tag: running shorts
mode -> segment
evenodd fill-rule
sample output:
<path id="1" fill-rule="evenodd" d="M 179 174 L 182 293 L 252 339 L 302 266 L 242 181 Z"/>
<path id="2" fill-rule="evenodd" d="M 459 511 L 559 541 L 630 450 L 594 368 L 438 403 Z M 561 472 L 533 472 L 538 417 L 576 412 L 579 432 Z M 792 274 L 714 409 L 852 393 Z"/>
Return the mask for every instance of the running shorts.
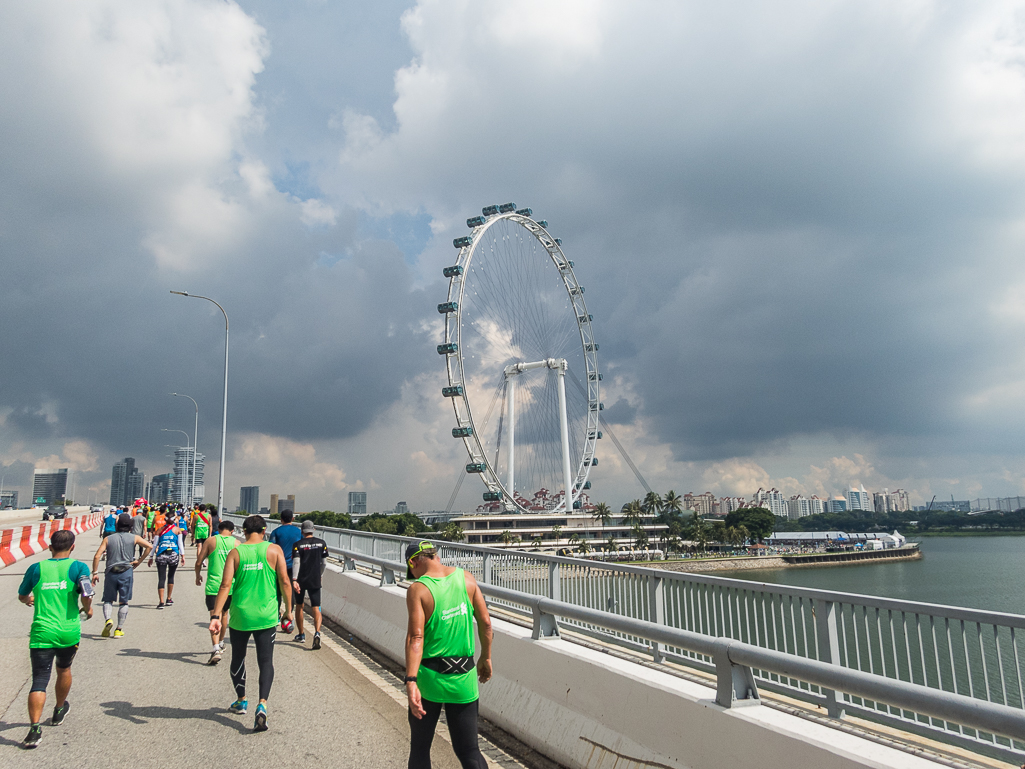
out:
<path id="1" fill-rule="evenodd" d="M 45 692 L 52 672 L 53 663 L 55 659 L 59 670 L 70 668 L 80 645 L 76 644 L 69 647 L 30 648 L 30 658 L 32 674 L 32 681 L 31 692 Z"/>
<path id="2" fill-rule="evenodd" d="M 311 607 L 321 607 L 321 588 L 307 588 L 300 583 L 299 591 L 294 592 L 294 606 L 298 612 L 304 603 L 304 597 L 308 592 Z"/>
<path id="3" fill-rule="evenodd" d="M 205 596 L 207 610 L 212 612 L 214 608 L 217 594 L 209 594 Z M 228 611 L 230 608 L 232 596 L 230 594 L 226 599 L 222 611 Z"/>

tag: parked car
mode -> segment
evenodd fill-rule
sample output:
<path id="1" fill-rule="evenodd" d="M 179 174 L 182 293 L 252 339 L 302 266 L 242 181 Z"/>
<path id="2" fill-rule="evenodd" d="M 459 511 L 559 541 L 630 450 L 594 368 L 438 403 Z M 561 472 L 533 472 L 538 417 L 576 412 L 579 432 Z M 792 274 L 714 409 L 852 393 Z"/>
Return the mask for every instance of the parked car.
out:
<path id="1" fill-rule="evenodd" d="M 94 513 L 99 512 L 103 512 L 104 510 L 103 506 L 101 505 L 92 505 L 90 508 L 90 512 Z"/>
<path id="2" fill-rule="evenodd" d="M 67 515 L 67 508 L 63 505 L 48 505 L 43 513 L 42 520 L 47 521 L 53 519 L 64 519 Z"/>

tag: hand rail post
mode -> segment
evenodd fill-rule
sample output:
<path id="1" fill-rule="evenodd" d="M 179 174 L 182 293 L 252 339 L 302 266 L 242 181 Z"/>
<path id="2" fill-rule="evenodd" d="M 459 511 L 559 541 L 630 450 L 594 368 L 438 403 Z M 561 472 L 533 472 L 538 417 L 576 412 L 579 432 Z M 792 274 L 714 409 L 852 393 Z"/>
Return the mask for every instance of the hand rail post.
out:
<path id="1" fill-rule="evenodd" d="M 548 597 L 553 600 L 557 601 L 561 601 L 561 584 L 559 563 L 550 561 L 548 565 L 549 581 Z"/>
<path id="2" fill-rule="evenodd" d="M 716 669 L 716 703 L 725 708 L 756 705 L 761 704 L 757 686 L 752 669 L 732 662 L 729 656 L 729 648 L 734 639 L 717 638 L 714 645 L 713 659 Z"/>
<path id="3" fill-rule="evenodd" d="M 815 598 L 814 605 L 814 612 L 819 660 L 834 665 L 840 666 L 838 633 L 835 602 Z M 841 694 L 833 689 L 822 688 L 821 692 L 825 699 L 825 705 L 828 716 L 832 718 L 843 718 L 845 713 Z"/>
<path id="4" fill-rule="evenodd" d="M 532 640 L 548 640 L 560 638 L 560 634 L 557 621 L 554 615 L 543 612 L 537 604 L 532 604 Z"/>
<path id="5" fill-rule="evenodd" d="M 660 625 L 665 624 L 664 587 L 664 581 L 660 576 L 652 575 L 647 579 L 648 585 L 650 613 L 650 621 Z M 665 661 L 665 645 L 658 642 L 651 642 L 651 651 L 654 662 L 661 663 Z"/>
<path id="6" fill-rule="evenodd" d="M 381 577 L 379 586 L 383 587 L 387 585 L 394 585 L 396 581 L 395 578 L 395 572 L 391 569 L 382 566 L 381 571 Z"/>
<path id="7" fill-rule="evenodd" d="M 491 553 L 482 553 L 482 580 L 484 584 L 492 584 L 492 570 Z"/>

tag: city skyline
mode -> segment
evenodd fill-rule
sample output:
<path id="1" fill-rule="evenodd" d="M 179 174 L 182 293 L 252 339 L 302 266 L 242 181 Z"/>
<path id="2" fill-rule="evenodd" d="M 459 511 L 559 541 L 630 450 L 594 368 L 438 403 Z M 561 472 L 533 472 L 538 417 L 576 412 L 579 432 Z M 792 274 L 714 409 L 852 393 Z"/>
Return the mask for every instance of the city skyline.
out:
<path id="1" fill-rule="evenodd" d="M 4 92 L 10 96 L 0 153 L 4 300 L 11 310 L 0 347 L 6 361 L 60 361 L 64 377 L 35 364 L 9 367 L 0 399 L 0 469 L 24 502 L 31 494 L 34 467 L 69 468 L 82 500 L 109 499 L 110 467 L 130 453 L 140 467 L 165 471 L 162 429 L 181 429 L 210 456 L 219 456 L 224 328 L 218 309 L 168 294 L 189 289 L 217 299 L 232 318 L 224 500 L 230 510 L 241 486 L 290 489 L 305 507 L 344 510 L 350 490 L 444 510 L 465 464 L 436 351 L 452 246 L 483 207 L 514 201 L 549 222 L 587 293 L 602 379 L 603 416 L 651 488 L 709 489 L 718 497 L 749 496 L 759 488 L 824 496 L 845 483 L 906 490 L 913 502 L 1025 494 L 1025 367 L 1018 364 L 1025 274 L 1018 221 L 1025 160 L 1015 138 L 1025 116 L 1025 36 L 1013 7 L 985 1 L 965 6 L 798 5 L 788 15 L 757 1 L 744 14 L 678 13 L 619 2 L 520 9 L 443 1 L 307 6 L 289 13 L 262 0 L 146 6 L 132 24 L 101 28 L 88 7 L 16 4 L 0 9 Z M 598 444 L 591 497 L 614 504 L 644 495 L 642 486 L 607 436 Z M 556 115 L 522 102 L 524 81 L 542 83 Z M 482 484 L 466 478 L 452 506 L 467 511 L 481 503 Z M 57 302 L 60 314 L 24 311 Z"/>

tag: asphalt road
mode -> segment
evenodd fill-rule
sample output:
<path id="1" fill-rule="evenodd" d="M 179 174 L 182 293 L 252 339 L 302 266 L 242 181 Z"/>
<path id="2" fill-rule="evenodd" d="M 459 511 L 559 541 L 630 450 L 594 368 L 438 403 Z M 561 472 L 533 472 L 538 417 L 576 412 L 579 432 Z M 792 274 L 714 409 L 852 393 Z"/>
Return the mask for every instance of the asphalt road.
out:
<path id="1" fill-rule="evenodd" d="M 408 748 L 408 729 L 404 704 L 332 635 L 320 651 L 301 647 L 279 633 L 274 656 L 276 676 L 269 702 L 269 732 L 251 733 L 255 708 L 257 667 L 253 647 L 249 647 L 250 713 L 237 717 L 226 710 L 235 697 L 228 675 L 229 652 L 217 667 L 206 666 L 210 646 L 202 588 L 195 585 L 191 551 L 186 569 L 179 569 L 174 606 L 157 611 L 156 570 L 144 566 L 137 570 L 133 600 L 123 639 L 101 638 L 102 613 L 98 604 L 93 618 L 83 624 L 82 644 L 73 666 L 72 708 L 64 724 L 55 728 L 47 724 L 53 705 L 53 679 L 49 688 L 42 743 L 30 752 L 19 748 L 28 728 L 26 705 L 30 674 L 27 639 L 32 611 L 17 600 L 17 588 L 28 565 L 46 555 L 24 560 L 0 571 L 0 726 L 0 767 L 66 768 L 79 766 L 186 767 L 271 767 L 295 765 L 355 767 L 405 767 Z M 434 767 L 457 769 L 458 763 L 440 733 L 431 753 Z M 74 556 L 89 563 L 100 539 L 95 529 L 81 536 Z"/>

